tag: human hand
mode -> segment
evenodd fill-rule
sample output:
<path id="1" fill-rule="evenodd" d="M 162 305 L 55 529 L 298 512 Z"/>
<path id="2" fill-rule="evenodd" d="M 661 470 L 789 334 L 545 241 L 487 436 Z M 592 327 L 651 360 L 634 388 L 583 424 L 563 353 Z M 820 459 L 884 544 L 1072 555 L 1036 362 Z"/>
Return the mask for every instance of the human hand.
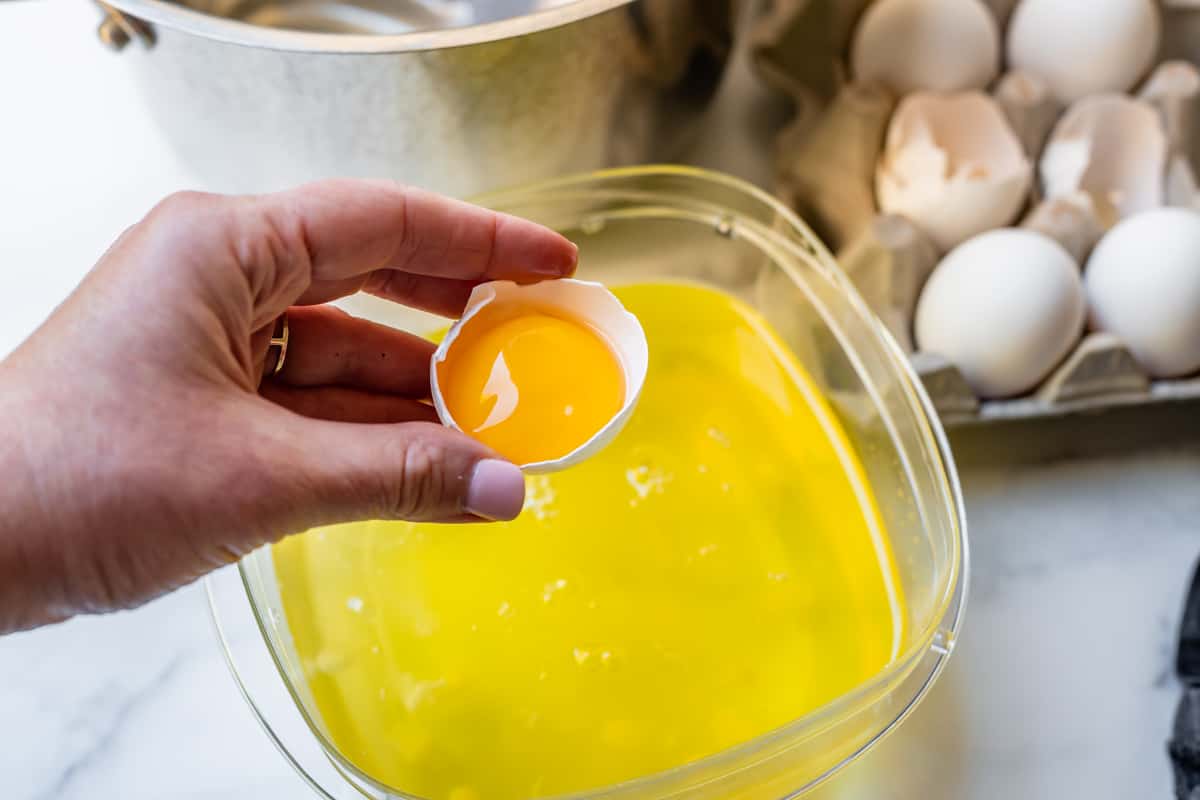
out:
<path id="1" fill-rule="evenodd" d="M 451 316 L 460 313 L 471 289 L 480 281 L 505 278 L 526 282 L 572 274 L 578 251 L 567 239 L 532 223 L 383 182 L 327 181 L 270 196 L 230 197 L 189 193 L 173 195 L 120 237 L 67 301 L 0 368 L 0 634 L 80 614 L 129 607 L 178 587 L 263 545 L 315 525 L 371 518 L 450 521 L 514 518 L 522 506 L 524 486 L 520 471 L 466 436 L 439 426 L 427 399 L 431 344 L 408 334 L 350 316 L 323 303 L 361 290 L 404 304 Z M 278 351 L 267 346 L 284 311 L 290 326 L 289 350 L 280 373 L 264 380 Z"/>

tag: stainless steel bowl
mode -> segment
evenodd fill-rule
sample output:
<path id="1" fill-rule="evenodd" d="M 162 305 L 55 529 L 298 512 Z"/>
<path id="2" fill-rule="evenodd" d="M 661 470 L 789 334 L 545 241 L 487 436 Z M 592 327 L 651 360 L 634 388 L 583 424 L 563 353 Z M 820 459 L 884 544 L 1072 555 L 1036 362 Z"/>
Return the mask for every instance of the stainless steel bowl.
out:
<path id="1" fill-rule="evenodd" d="M 157 122 L 208 188 L 225 191 L 263 191 L 331 175 L 388 177 L 457 196 L 587 169 L 672 158 L 688 141 L 716 90 L 728 60 L 737 0 L 514 0 L 478 3 L 482 17 L 472 1 L 374 0 L 108 0 L 100 39 L 123 52 Z"/>

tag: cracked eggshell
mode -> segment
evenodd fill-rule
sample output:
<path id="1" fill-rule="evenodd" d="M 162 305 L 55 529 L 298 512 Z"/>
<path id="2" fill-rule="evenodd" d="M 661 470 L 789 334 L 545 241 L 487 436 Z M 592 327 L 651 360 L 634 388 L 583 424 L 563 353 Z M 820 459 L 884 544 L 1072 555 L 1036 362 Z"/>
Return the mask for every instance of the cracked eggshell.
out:
<path id="1" fill-rule="evenodd" d="M 1032 185 L 1032 167 L 1021 144 L 995 100 L 978 91 L 949 94 L 919 93 L 908 96 L 896 110 L 888 131 L 885 148 L 876 172 L 876 192 L 881 211 L 905 216 L 927 233 L 943 252 L 981 232 L 1011 224 L 1025 205 Z"/>
<path id="2" fill-rule="evenodd" d="M 1010 19 L 1007 37 L 1007 51 L 1009 66 L 1042 76 L 1062 103 L 1070 103 L 1091 94 L 1128 91 L 1147 72 L 1158 51 L 1161 32 L 1160 12 L 1155 0 L 1021 0 Z"/>
<path id="3" fill-rule="evenodd" d="M 1058 243 L 1039 233 L 1018 229 L 1004 229 L 986 232 L 959 246 L 943 259 L 929 278 L 918 305 L 915 320 L 916 339 L 920 351 L 937 354 L 954 364 L 977 395 L 983 398 L 1006 398 L 1026 393 L 1043 380 L 1077 343 L 1084 327 L 1085 301 L 1078 265 Z"/>
<path id="4" fill-rule="evenodd" d="M 997 76 L 1000 59 L 1000 35 L 995 17 L 980 0 L 880 0 L 868 7 L 857 27 L 853 41 L 851 59 L 854 78 L 860 82 L 878 82 L 901 94 L 922 90 L 948 91 L 984 88 Z"/>
<path id="5" fill-rule="evenodd" d="M 517 465 L 528 474 L 555 472 L 576 465 L 595 454 L 614 439 L 631 417 L 644 385 L 648 367 L 648 344 L 640 322 L 603 284 L 573 279 L 561 279 L 523 285 L 508 281 L 488 282 L 475 287 L 469 297 L 463 315 L 450 328 L 432 357 L 430 371 L 432 401 L 441 422 L 448 427 L 461 431 L 445 403 L 439 383 L 438 365 L 444 361 L 460 334 L 469 327 L 484 308 L 511 309 L 527 313 L 547 313 L 585 323 L 604 334 L 622 368 L 625 382 L 625 401 L 616 415 L 584 443 L 566 455 L 556 459 Z"/>
<path id="6" fill-rule="evenodd" d="M 1098 244 L 1087 263 L 1085 279 L 1092 328 L 1116 335 L 1129 349 L 1139 364 L 1155 378 L 1183 377 L 1200 370 L 1200 214 L 1187 209 L 1165 208 L 1145 212 L 1120 223 Z"/>
<path id="7" fill-rule="evenodd" d="M 1071 106 L 1054 129 L 1040 161 L 1039 170 L 1045 196 L 1051 199 L 1085 194 L 1089 197 L 1098 218 L 1107 230 L 1124 217 L 1163 205 L 1168 142 L 1160 116 L 1149 103 L 1122 95 L 1110 94 L 1088 97 Z"/>

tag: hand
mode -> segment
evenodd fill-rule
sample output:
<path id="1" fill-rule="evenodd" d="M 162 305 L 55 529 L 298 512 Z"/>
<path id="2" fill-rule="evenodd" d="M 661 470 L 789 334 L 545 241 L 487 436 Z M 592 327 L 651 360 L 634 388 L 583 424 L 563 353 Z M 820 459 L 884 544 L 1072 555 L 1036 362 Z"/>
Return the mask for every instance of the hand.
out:
<path id="1" fill-rule="evenodd" d="M 324 302 L 359 291 L 450 316 L 460 313 L 474 284 L 499 277 L 526 282 L 572 274 L 578 251 L 567 239 L 532 223 L 379 181 L 330 181 L 264 197 L 229 197 L 189 193 L 172 196 L 122 235 L 72 295 L 0 369 L 0 633 L 92 612 L 129 607 L 176 588 L 269 542 L 316 525 L 371 518 L 450 521 L 513 518 L 522 507 L 524 487 L 520 471 L 475 441 L 438 425 L 427 399 L 431 344 L 414 336 L 347 315 Z M 262 380 L 278 351 L 267 348 L 278 318 L 288 311 L 290 346 L 280 375 Z"/>

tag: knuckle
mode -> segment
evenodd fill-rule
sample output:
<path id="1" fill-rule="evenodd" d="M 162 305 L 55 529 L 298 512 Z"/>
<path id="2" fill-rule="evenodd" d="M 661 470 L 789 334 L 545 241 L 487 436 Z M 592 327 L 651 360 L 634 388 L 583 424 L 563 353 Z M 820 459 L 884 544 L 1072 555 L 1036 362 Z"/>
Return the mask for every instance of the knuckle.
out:
<path id="1" fill-rule="evenodd" d="M 156 204 L 137 226 L 139 238 L 154 254 L 170 254 L 173 261 L 199 257 L 195 254 L 208 252 L 212 247 L 213 230 L 223 230 L 225 226 L 226 198 L 197 191 L 182 191 L 170 194 Z"/>
<path id="2" fill-rule="evenodd" d="M 312 248 L 302 214 L 276 210 L 264 212 L 263 226 L 266 232 L 266 239 L 271 244 L 274 263 L 285 267 L 287 271 L 284 277 L 296 287 L 301 289 L 308 284 L 311 279 L 313 270 L 313 255 Z"/>
<path id="3" fill-rule="evenodd" d="M 202 192 L 189 190 L 173 192 L 157 203 L 150 213 L 150 218 L 158 218 L 191 219 L 211 210 L 218 196 Z"/>
<path id="4" fill-rule="evenodd" d="M 249 282 L 253 296 L 261 303 L 285 303 L 302 292 L 311 282 L 313 264 L 306 230 L 299 215 L 266 204 L 256 209 L 252 202 L 248 211 L 231 224 L 231 248 L 237 261 Z"/>
<path id="5" fill-rule="evenodd" d="M 484 259 L 483 274 L 490 275 L 495 265 L 497 249 L 497 243 L 500 235 L 501 217 L 497 214 L 490 214 L 488 217 L 489 223 L 485 231 L 485 236 L 483 244 Z"/>
<path id="6" fill-rule="evenodd" d="M 410 264 L 425 247 L 424 234 L 423 228 L 416 216 L 414 206 L 408 194 L 403 192 L 398 199 L 399 207 L 397 213 L 398 221 L 397 232 L 398 236 L 392 260 L 399 265 L 401 270 L 407 268 Z"/>
<path id="7" fill-rule="evenodd" d="M 423 519 L 435 515 L 443 503 L 447 488 L 441 467 L 445 457 L 444 448 L 426 437 L 416 437 L 406 442 L 401 457 L 397 503 L 394 511 L 398 517 L 405 519 Z"/>
<path id="8" fill-rule="evenodd" d="M 403 271 L 391 271 L 383 273 L 385 277 L 381 290 L 387 296 L 395 298 L 414 298 L 421 284 L 417 276 Z"/>

